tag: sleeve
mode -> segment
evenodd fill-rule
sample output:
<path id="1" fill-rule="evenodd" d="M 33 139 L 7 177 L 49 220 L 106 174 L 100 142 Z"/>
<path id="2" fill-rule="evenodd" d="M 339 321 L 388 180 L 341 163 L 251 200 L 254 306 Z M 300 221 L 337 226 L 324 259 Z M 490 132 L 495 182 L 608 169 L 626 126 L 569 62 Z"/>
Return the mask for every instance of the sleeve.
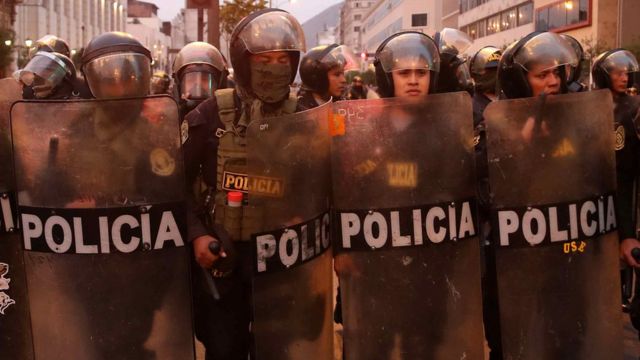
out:
<path id="1" fill-rule="evenodd" d="M 210 186 L 215 186 L 216 157 L 218 140 L 215 136 L 214 120 L 218 118 L 216 105 L 214 99 L 209 99 L 201 104 L 187 115 L 184 120 L 188 126 L 188 134 L 183 135 L 183 151 L 185 171 L 185 185 L 187 208 L 188 242 L 192 241 L 196 238 L 210 233 L 204 223 L 205 212 L 202 204 L 197 201 L 194 192 L 194 184 L 202 170 L 204 181 Z"/>
<path id="2" fill-rule="evenodd" d="M 624 126 L 626 134 L 624 147 L 616 151 L 616 179 L 617 183 L 616 202 L 616 218 L 618 227 L 619 239 L 621 241 L 628 238 L 636 238 L 635 221 L 635 212 L 634 205 L 635 189 L 634 185 L 637 171 L 636 167 L 638 163 L 638 141 L 633 128 L 629 126 Z"/>

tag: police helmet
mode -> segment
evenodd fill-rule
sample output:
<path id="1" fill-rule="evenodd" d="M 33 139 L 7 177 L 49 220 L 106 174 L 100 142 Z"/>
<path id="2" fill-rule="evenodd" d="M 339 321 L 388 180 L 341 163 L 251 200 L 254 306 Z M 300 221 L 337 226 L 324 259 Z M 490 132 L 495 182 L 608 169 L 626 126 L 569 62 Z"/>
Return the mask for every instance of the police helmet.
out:
<path id="1" fill-rule="evenodd" d="M 475 84 L 476 90 L 482 92 L 490 92 L 495 91 L 496 85 L 497 70 L 502 54 L 501 50 L 493 46 L 485 46 L 475 53 L 471 58 L 469 64 L 470 72 Z"/>
<path id="2" fill-rule="evenodd" d="M 535 64 L 547 67 L 544 69 L 560 68 L 560 82 L 560 92 L 565 94 L 568 90 L 567 85 L 571 72 L 578 64 L 578 59 L 574 50 L 565 40 L 556 33 L 548 32 L 533 32 L 508 47 L 503 54 L 498 69 L 498 85 L 504 96 L 511 99 L 529 97 L 534 95 L 527 79 L 527 74 Z"/>
<path id="3" fill-rule="evenodd" d="M 177 55 L 173 64 L 173 76 L 176 82 L 179 95 L 191 99 L 205 99 L 212 96 L 217 89 L 226 88 L 228 72 L 225 59 L 216 47 L 206 42 L 191 42 L 183 47 Z"/>
<path id="4" fill-rule="evenodd" d="M 424 69 L 430 71 L 430 75 L 429 93 L 435 92 L 440 65 L 440 58 L 437 46 L 433 39 L 424 33 L 413 31 L 405 31 L 394 34 L 382 42 L 376 51 L 374 63 L 377 84 L 381 97 L 394 97 L 394 88 L 392 72 L 400 70 L 413 69 Z"/>
<path id="5" fill-rule="evenodd" d="M 301 60 L 300 69 L 300 76 L 302 80 L 303 86 L 307 89 L 324 96 L 329 90 L 328 72 L 333 68 L 338 67 L 342 68 L 344 72 L 359 69 L 359 63 L 358 59 L 348 47 L 344 45 L 331 44 L 333 45 L 324 45 L 316 47 L 308 51 Z"/>
<path id="6" fill-rule="evenodd" d="M 290 84 L 294 81 L 296 76 L 301 53 L 306 50 L 304 34 L 301 25 L 290 13 L 280 9 L 267 8 L 253 13 L 241 20 L 233 30 L 230 41 L 230 59 L 234 72 L 234 82 L 247 90 L 251 85 L 249 55 L 279 51 L 287 51 L 291 60 L 291 75 Z"/>
<path id="7" fill-rule="evenodd" d="M 157 71 L 153 73 L 151 80 L 151 94 L 167 94 L 170 84 L 170 78 L 166 72 L 162 71 Z"/>
<path id="8" fill-rule="evenodd" d="M 55 52 L 63 55 L 70 58 L 70 50 L 69 46 L 66 41 L 54 35 L 49 34 L 42 37 L 34 42 L 33 46 L 29 50 L 29 58 L 33 58 L 37 52 L 42 51 L 51 52 Z"/>
<path id="9" fill-rule="evenodd" d="M 572 70 L 569 76 L 568 85 L 569 91 L 575 92 L 578 91 L 584 91 L 585 86 L 579 82 L 582 74 L 582 70 L 585 65 L 588 61 L 585 56 L 583 47 L 578 40 L 571 36 L 566 34 L 560 34 L 561 37 L 566 40 L 574 50 L 578 59 L 578 65 L 574 68 Z"/>
<path id="10" fill-rule="evenodd" d="M 627 73 L 629 77 L 627 85 L 628 88 L 634 87 L 636 82 L 640 82 L 639 65 L 637 60 L 633 54 L 627 50 L 618 48 L 603 53 L 597 56 L 592 67 L 592 75 L 595 86 L 600 89 L 608 89 L 612 86 L 610 75 L 611 71 L 622 71 Z"/>
<path id="11" fill-rule="evenodd" d="M 471 91 L 473 87 L 472 79 L 466 64 L 466 60 L 462 55 L 471 45 L 473 41 L 467 34 L 459 30 L 450 28 L 445 28 L 435 34 L 435 39 L 440 55 L 440 71 L 438 77 L 437 92 Z"/>
<path id="12" fill-rule="evenodd" d="M 14 77 L 25 87 L 32 89 L 34 98 L 48 98 L 52 96 L 66 83 L 67 88 L 71 89 L 76 79 L 76 69 L 72 61 L 66 56 L 60 53 L 44 51 L 38 51 L 24 68 L 15 72 Z"/>
<path id="13" fill-rule="evenodd" d="M 119 98 L 145 96 L 149 94 L 151 71 L 151 55 L 149 50 L 130 34 L 122 32 L 108 32 L 95 37 L 90 41 L 82 55 L 82 65 L 81 70 L 92 93 L 97 98 Z"/>

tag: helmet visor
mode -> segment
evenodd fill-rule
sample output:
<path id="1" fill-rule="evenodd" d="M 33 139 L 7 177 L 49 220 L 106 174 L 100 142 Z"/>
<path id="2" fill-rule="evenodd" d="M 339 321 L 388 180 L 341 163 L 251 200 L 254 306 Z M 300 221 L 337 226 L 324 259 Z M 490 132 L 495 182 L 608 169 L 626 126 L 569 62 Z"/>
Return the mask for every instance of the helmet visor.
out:
<path id="1" fill-rule="evenodd" d="M 528 72 L 532 70 L 535 66 L 537 71 L 544 71 L 565 65 L 575 68 L 578 64 L 578 59 L 576 53 L 569 43 L 557 34 L 548 32 L 536 35 L 526 42 L 517 52 L 514 57 L 514 63 L 518 64 Z"/>
<path id="2" fill-rule="evenodd" d="M 342 67 L 344 72 L 358 70 L 360 69 L 360 63 L 359 59 L 352 51 L 349 47 L 342 45 L 333 49 L 327 54 L 322 58 L 321 62 L 328 65 L 330 69 L 331 68 L 339 66 Z"/>
<path id="3" fill-rule="evenodd" d="M 434 42 L 428 36 L 416 33 L 408 33 L 394 37 L 379 51 L 378 58 L 382 67 L 385 72 L 389 72 L 401 70 L 422 69 L 438 72 L 440 65 L 440 60 L 438 51 Z"/>
<path id="4" fill-rule="evenodd" d="M 609 75 L 613 72 L 622 72 L 627 73 L 638 72 L 640 69 L 638 62 L 634 55 L 630 52 L 626 50 L 621 50 L 611 53 L 602 63 L 602 67 Z"/>
<path id="5" fill-rule="evenodd" d="M 459 30 L 450 28 L 445 28 L 439 33 L 438 44 L 440 53 L 447 53 L 455 55 L 461 54 L 465 52 L 471 45 L 473 41 L 467 34 Z"/>
<path id="6" fill-rule="evenodd" d="M 250 53 L 254 54 L 258 54 L 266 52 L 281 51 L 298 51 L 302 52 L 306 51 L 304 34 L 301 26 L 297 20 L 290 14 L 282 11 L 266 12 L 250 21 L 240 32 L 238 36 Z"/>
<path id="7" fill-rule="evenodd" d="M 180 85 L 180 92 L 182 97 L 186 99 L 199 100 L 208 98 L 212 96 L 216 89 L 214 77 L 213 73 L 201 72 L 189 72 L 184 75 Z"/>
<path id="8" fill-rule="evenodd" d="M 487 69 L 495 69 L 498 67 L 502 54 L 501 50 L 497 48 L 493 47 L 485 47 L 480 50 L 475 56 L 472 66 L 471 71 L 473 74 L 480 75 L 484 75 Z"/>
<path id="9" fill-rule="evenodd" d="M 206 64 L 212 66 L 222 72 L 226 66 L 223 58 L 219 51 L 213 46 L 207 43 L 201 42 L 194 42 L 185 46 L 178 54 L 174 62 L 173 70 L 176 74 L 183 70 L 186 66 L 194 64 Z"/>
<path id="10" fill-rule="evenodd" d="M 60 84 L 68 73 L 71 71 L 64 62 L 52 53 L 44 52 L 38 52 L 28 63 L 25 68 L 14 73 L 14 78 L 27 86 L 38 86 L 47 85 L 54 88 Z"/>
<path id="11" fill-rule="evenodd" d="M 137 53 L 117 53 L 110 55 L 97 58 L 91 61 L 84 66 L 84 72 L 91 91 L 95 97 L 100 99 L 145 96 L 149 94 L 150 81 L 151 75 L 150 60 L 144 55 Z"/>

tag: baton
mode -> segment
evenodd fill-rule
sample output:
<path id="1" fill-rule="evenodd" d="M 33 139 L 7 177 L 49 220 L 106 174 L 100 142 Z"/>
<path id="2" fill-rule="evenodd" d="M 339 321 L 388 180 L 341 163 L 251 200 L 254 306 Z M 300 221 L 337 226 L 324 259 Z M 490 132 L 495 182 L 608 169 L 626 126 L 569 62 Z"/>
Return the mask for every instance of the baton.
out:
<path id="1" fill-rule="evenodd" d="M 207 269 L 201 268 L 204 273 L 207 284 L 210 291 L 212 295 L 215 300 L 220 300 L 220 294 L 218 290 L 212 275 Z M 219 255 L 221 248 L 219 241 L 211 241 L 208 246 L 210 252 L 215 255 Z"/>

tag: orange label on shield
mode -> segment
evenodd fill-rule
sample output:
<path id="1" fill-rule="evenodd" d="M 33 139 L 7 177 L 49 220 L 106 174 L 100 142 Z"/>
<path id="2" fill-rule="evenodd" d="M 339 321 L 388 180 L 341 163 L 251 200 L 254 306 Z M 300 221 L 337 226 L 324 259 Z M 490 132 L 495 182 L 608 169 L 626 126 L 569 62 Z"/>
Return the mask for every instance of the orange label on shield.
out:
<path id="1" fill-rule="evenodd" d="M 329 114 L 329 131 L 331 136 L 340 136 L 345 135 L 346 130 L 345 127 L 345 116 L 337 113 Z"/>

